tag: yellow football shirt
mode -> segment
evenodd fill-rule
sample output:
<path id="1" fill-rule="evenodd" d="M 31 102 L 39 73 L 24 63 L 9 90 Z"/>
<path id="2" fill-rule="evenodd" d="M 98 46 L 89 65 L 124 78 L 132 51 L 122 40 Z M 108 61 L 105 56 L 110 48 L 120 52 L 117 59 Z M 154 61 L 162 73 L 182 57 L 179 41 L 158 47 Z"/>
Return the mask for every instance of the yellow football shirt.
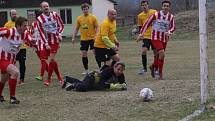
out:
<path id="1" fill-rule="evenodd" d="M 101 25 L 99 29 L 99 31 L 97 35 L 96 39 L 94 43 L 94 47 L 101 48 L 107 48 L 107 47 L 103 41 L 102 38 L 102 36 L 107 36 L 111 42 L 115 43 L 116 37 L 115 33 L 116 31 L 116 21 L 111 21 L 107 18 L 106 18 Z"/>
<path id="2" fill-rule="evenodd" d="M 143 26 L 143 25 L 148 18 L 153 14 L 157 11 L 156 10 L 150 9 L 149 10 L 147 13 L 143 12 L 141 12 L 138 16 L 138 22 L 137 20 L 138 26 Z M 152 26 L 148 28 L 144 34 L 144 38 L 147 39 L 151 39 L 151 36 Z"/>
<path id="3" fill-rule="evenodd" d="M 4 26 L 5 27 L 11 29 L 9 28 L 14 28 L 15 26 L 15 22 L 14 22 L 11 20 L 7 22 Z M 21 49 L 26 49 L 27 47 L 27 45 L 26 44 L 22 44 L 20 48 Z"/>
<path id="4" fill-rule="evenodd" d="M 79 27 L 81 36 L 81 41 L 85 41 L 95 39 L 96 31 L 97 26 L 98 28 L 98 22 L 95 16 L 90 14 L 87 16 L 83 16 L 85 15 L 78 16 L 77 21 L 77 27 Z"/>

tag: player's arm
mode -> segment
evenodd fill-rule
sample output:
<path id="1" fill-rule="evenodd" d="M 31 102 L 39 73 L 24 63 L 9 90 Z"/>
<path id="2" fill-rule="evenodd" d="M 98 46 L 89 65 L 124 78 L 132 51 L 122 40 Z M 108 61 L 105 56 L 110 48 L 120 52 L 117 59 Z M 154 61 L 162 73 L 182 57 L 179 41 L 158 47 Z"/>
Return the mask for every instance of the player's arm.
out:
<path id="1" fill-rule="evenodd" d="M 42 40 L 45 44 L 46 49 L 50 50 L 50 47 L 47 39 L 46 38 L 45 34 L 45 30 L 44 30 L 40 21 L 38 19 L 37 21 L 37 27 Z"/>
<path id="2" fill-rule="evenodd" d="M 140 34 L 138 35 L 137 42 L 141 40 L 143 38 L 145 38 L 143 36 L 146 31 L 148 28 L 149 27 L 151 26 L 153 21 L 156 19 L 155 14 L 152 14 L 146 21 L 143 25 L 140 31 Z"/>
<path id="3" fill-rule="evenodd" d="M 0 37 L 9 36 L 10 32 L 10 30 L 6 28 L 0 28 Z"/>
<path id="4" fill-rule="evenodd" d="M 101 28 L 100 32 L 101 31 L 102 40 L 107 47 L 110 48 L 115 48 L 115 43 L 114 43 L 110 40 L 108 36 L 109 30 L 109 26 L 106 24 L 102 24 L 100 30 Z"/>
<path id="5" fill-rule="evenodd" d="M 57 20 L 58 30 L 59 34 L 61 35 L 64 29 L 64 24 L 60 16 L 56 13 Z"/>
<path id="6" fill-rule="evenodd" d="M 169 35 L 174 33 L 176 29 L 175 21 L 173 15 L 172 18 L 170 21 L 170 30 L 168 32 Z"/>
<path id="7" fill-rule="evenodd" d="M 72 35 L 72 42 L 74 45 L 75 41 L 75 36 L 76 36 L 78 32 L 80 27 L 80 23 L 78 19 L 77 20 L 76 25 Z"/>

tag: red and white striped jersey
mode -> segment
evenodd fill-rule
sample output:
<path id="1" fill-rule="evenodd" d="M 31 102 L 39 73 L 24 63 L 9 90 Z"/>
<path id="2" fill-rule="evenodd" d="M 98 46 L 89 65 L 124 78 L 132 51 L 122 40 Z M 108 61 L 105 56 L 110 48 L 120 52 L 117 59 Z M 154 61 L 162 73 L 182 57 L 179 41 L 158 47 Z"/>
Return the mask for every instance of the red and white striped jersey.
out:
<path id="1" fill-rule="evenodd" d="M 41 34 L 38 29 L 37 22 L 38 21 L 34 21 L 32 24 L 31 29 L 30 27 L 30 32 L 33 38 L 36 42 L 36 43 L 35 47 L 37 51 L 44 50 L 45 48 L 45 43 L 43 38 L 42 40 Z"/>
<path id="2" fill-rule="evenodd" d="M 175 29 L 175 22 L 174 17 L 169 11 L 165 16 L 162 10 L 155 13 L 156 14 L 151 15 L 143 25 L 140 32 L 142 35 L 145 31 L 146 33 L 147 28 L 152 25 L 152 30 L 153 28 L 151 35 L 151 39 L 154 40 L 159 40 L 163 42 L 168 42 L 170 37 L 169 34 L 171 34 L 175 31 L 176 27 Z"/>
<path id="3" fill-rule="evenodd" d="M 62 20 L 59 15 L 56 12 L 52 11 L 54 12 L 50 12 L 49 16 L 44 15 L 46 14 L 42 14 L 37 18 L 38 24 L 38 28 L 40 33 L 42 33 L 42 39 L 45 38 L 45 40 L 44 41 L 49 44 L 53 44 L 58 43 L 60 42 L 62 38 L 61 35 L 64 29 L 64 25 Z"/>
<path id="4" fill-rule="evenodd" d="M 27 43 L 25 44 L 30 45 L 30 41 L 32 41 L 32 38 L 28 32 L 26 31 L 21 35 L 20 35 L 15 27 L 10 29 L 4 28 L 0 28 L 0 38 L 1 36 L 0 43 L 0 59 L 9 60 L 12 62 L 15 62 L 16 56 L 16 55 L 19 51 L 20 50 L 20 46 L 24 43 Z"/>

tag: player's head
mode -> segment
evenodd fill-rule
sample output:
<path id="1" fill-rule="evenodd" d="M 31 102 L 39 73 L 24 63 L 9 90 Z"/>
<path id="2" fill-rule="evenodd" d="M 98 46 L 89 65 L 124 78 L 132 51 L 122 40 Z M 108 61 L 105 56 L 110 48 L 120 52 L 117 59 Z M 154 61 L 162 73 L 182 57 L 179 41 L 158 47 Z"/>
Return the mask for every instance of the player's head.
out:
<path id="1" fill-rule="evenodd" d="M 145 0 L 141 1 L 141 5 L 140 3 L 142 11 L 147 11 L 149 8 L 149 1 L 148 0 Z"/>
<path id="2" fill-rule="evenodd" d="M 18 32 L 21 34 L 25 32 L 26 29 L 27 31 L 28 24 L 28 20 L 24 17 L 20 17 L 22 16 L 18 17 L 17 18 L 15 22 L 15 26 Z"/>
<path id="3" fill-rule="evenodd" d="M 117 13 L 115 9 L 109 9 L 108 12 L 108 18 L 112 21 L 116 20 Z"/>
<path id="4" fill-rule="evenodd" d="M 35 18 L 39 18 L 37 17 L 39 16 L 43 13 L 42 12 L 41 10 L 36 10 L 35 13 Z"/>
<path id="5" fill-rule="evenodd" d="M 171 1 L 169 0 L 163 0 L 162 3 L 162 10 L 166 13 L 170 11 Z"/>
<path id="6" fill-rule="evenodd" d="M 45 14 L 49 14 L 50 10 L 49 7 L 49 3 L 45 1 L 41 2 L 40 6 L 43 13 Z"/>
<path id="7" fill-rule="evenodd" d="M 84 15 L 88 15 L 89 13 L 89 4 L 87 3 L 83 3 L 81 6 L 82 12 L 83 10 Z"/>
<path id="8" fill-rule="evenodd" d="M 17 16 L 17 13 L 15 9 L 11 9 L 10 12 L 10 17 L 13 22 L 14 22 Z"/>
<path id="9" fill-rule="evenodd" d="M 125 64 L 122 62 L 116 62 L 113 67 L 114 69 L 114 73 L 117 77 L 118 76 L 122 75 L 124 70 L 125 70 Z"/>

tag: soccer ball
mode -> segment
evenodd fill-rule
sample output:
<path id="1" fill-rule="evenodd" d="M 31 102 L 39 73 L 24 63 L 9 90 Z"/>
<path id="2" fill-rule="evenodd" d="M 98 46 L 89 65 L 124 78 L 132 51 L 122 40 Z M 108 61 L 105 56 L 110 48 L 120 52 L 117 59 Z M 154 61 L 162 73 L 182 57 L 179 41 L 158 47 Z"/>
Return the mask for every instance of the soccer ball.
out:
<path id="1" fill-rule="evenodd" d="M 143 101 L 147 102 L 152 100 L 153 96 L 153 91 L 149 88 L 144 88 L 142 89 L 141 90 L 139 96 Z"/>

